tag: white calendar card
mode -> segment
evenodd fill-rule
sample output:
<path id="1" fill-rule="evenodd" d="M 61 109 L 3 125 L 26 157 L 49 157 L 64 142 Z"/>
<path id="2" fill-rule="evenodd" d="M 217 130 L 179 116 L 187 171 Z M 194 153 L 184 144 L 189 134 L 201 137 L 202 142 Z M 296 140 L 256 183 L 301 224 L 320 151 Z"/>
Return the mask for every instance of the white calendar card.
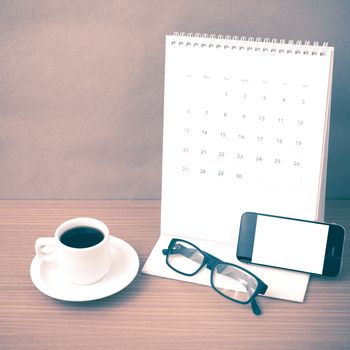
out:
<path id="1" fill-rule="evenodd" d="M 325 45 L 275 40 L 184 34 L 166 36 L 162 188 L 161 225 L 160 237 L 143 268 L 144 273 L 196 283 L 210 285 L 207 269 L 192 277 L 185 277 L 171 270 L 166 264 L 162 251 L 173 237 L 183 238 L 223 260 L 242 265 L 236 258 L 236 249 L 241 215 L 247 211 L 312 220 L 323 220 L 333 60 L 334 49 Z M 245 268 L 253 272 L 269 286 L 266 296 L 303 302 L 309 279 L 308 274 L 245 264 Z"/>

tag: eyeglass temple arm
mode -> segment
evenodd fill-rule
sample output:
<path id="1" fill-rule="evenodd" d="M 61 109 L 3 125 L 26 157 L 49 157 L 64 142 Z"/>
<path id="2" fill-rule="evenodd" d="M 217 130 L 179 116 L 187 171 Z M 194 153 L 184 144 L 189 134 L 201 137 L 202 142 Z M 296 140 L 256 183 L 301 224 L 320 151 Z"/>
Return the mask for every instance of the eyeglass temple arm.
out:
<path id="1" fill-rule="evenodd" d="M 260 315 L 262 312 L 260 308 L 257 303 L 256 299 L 254 299 L 256 298 L 252 299 L 251 304 L 252 310 L 255 315 Z"/>
<path id="2" fill-rule="evenodd" d="M 189 258 L 194 261 L 200 263 L 202 263 L 202 259 L 203 260 L 201 256 L 196 256 L 195 254 L 198 250 L 196 249 L 188 248 L 178 243 L 178 248 L 174 250 L 171 251 L 170 254 L 180 254 L 184 256 L 185 257 Z M 213 267 L 217 262 L 221 262 L 221 260 L 210 254 L 206 252 L 205 251 L 206 257 L 210 259 L 208 264 L 207 266 L 211 271 Z M 162 251 L 163 255 L 165 255 L 169 254 L 169 249 L 163 249 Z"/>
<path id="3" fill-rule="evenodd" d="M 195 249 L 187 248 L 181 245 L 182 244 L 177 244 L 181 247 L 177 249 L 170 252 L 170 254 L 180 254 L 184 256 L 185 257 L 189 258 L 194 261 L 201 263 L 202 259 L 200 255 L 196 261 L 196 255 L 193 254 L 197 252 L 197 250 Z M 169 254 L 169 249 L 163 249 L 162 251 L 163 255 L 165 255 Z"/>
<path id="4" fill-rule="evenodd" d="M 169 250 L 167 249 L 163 249 L 162 252 L 163 255 L 167 255 Z"/>
<path id="5" fill-rule="evenodd" d="M 179 243 L 176 244 L 176 249 L 174 249 L 169 253 L 173 254 L 180 254 L 184 255 L 184 253 L 187 253 L 190 257 L 191 255 L 189 254 L 192 254 L 198 250 L 194 249 L 188 248 Z M 167 255 L 169 252 L 169 249 L 163 249 L 162 252 L 165 255 Z"/>

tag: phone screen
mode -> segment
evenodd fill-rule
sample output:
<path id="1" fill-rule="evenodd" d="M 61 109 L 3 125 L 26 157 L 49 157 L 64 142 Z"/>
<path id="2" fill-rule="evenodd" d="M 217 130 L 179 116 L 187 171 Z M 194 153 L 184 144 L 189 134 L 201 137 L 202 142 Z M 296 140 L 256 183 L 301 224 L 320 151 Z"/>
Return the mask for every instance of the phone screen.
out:
<path id="1" fill-rule="evenodd" d="M 329 228 L 328 224 L 320 224 L 294 220 L 257 215 L 256 228 L 251 262 L 259 264 L 275 266 L 294 270 L 305 271 L 318 274 L 322 274 L 325 257 Z"/>

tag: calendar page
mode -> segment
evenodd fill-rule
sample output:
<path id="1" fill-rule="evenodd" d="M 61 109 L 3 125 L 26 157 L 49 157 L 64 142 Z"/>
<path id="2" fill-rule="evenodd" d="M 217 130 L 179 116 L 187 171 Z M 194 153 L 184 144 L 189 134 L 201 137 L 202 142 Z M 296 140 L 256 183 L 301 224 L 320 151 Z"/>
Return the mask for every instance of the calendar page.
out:
<path id="1" fill-rule="evenodd" d="M 181 237 L 203 246 L 205 241 L 218 242 L 218 247 L 208 251 L 213 255 L 222 256 L 234 263 L 238 263 L 235 257 L 241 215 L 247 211 L 313 220 L 322 219 L 327 148 L 333 53 L 333 48 L 290 43 L 260 42 L 245 40 L 183 36 L 167 36 L 165 78 L 161 237 L 144 268 L 144 272 L 184 280 L 182 276 L 171 275 L 164 258 L 159 252 L 169 237 Z M 308 281 L 308 274 L 245 265 L 269 285 L 267 296 L 303 301 Z M 191 282 L 207 284 L 198 280 L 192 278 Z"/>

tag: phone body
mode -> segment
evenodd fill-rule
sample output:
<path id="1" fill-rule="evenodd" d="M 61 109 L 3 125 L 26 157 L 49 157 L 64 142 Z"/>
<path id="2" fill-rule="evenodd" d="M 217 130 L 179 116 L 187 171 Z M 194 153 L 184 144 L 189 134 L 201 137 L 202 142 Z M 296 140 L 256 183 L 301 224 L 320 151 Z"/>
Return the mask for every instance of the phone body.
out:
<path id="1" fill-rule="evenodd" d="M 323 276 L 334 277 L 340 273 L 345 235 L 345 230 L 341 225 L 310 221 L 258 213 L 247 212 L 242 215 L 241 220 L 237 250 L 236 254 L 238 259 L 243 262 L 304 272 Z"/>

